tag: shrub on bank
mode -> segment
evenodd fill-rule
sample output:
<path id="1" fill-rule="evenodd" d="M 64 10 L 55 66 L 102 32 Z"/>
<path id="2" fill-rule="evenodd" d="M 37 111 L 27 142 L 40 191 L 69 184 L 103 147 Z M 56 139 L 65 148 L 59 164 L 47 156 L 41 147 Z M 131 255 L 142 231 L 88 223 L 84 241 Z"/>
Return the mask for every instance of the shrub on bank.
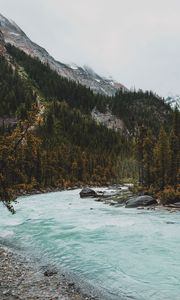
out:
<path id="1" fill-rule="evenodd" d="M 180 201 L 180 185 L 179 185 L 176 190 L 174 187 L 170 186 L 166 186 L 163 191 L 158 192 L 157 195 L 157 196 L 159 200 L 160 204 L 164 205 L 168 204 L 172 204 L 178 201 Z"/>

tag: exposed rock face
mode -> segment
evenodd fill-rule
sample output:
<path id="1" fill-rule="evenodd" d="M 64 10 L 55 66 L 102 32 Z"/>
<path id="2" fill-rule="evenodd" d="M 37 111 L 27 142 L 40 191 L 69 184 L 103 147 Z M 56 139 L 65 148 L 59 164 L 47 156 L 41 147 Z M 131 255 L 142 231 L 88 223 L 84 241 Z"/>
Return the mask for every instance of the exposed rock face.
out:
<path id="1" fill-rule="evenodd" d="M 110 129 L 112 129 L 116 131 L 121 130 L 124 128 L 124 124 L 122 120 L 118 118 L 114 115 L 108 110 L 104 113 L 99 112 L 97 109 L 93 109 L 92 113 L 91 114 L 92 117 L 96 122 L 101 124 L 105 126 Z"/>
<path id="2" fill-rule="evenodd" d="M 3 35 L 0 29 L 0 56 L 5 54 L 5 50 L 6 52 L 5 47 L 5 43 Z"/>
<path id="3" fill-rule="evenodd" d="M 98 195 L 95 191 L 89 188 L 83 188 L 81 192 L 80 193 L 80 197 L 83 198 L 93 197 L 97 197 Z"/>
<path id="4" fill-rule="evenodd" d="M 127 199 L 126 206 L 128 208 L 133 208 L 141 206 L 147 206 L 155 204 L 157 204 L 156 200 L 153 197 L 146 195 L 144 196 L 133 197 L 128 200 Z"/>
<path id="5" fill-rule="evenodd" d="M 15 46 L 33 57 L 39 58 L 42 63 L 48 63 L 51 69 L 55 70 L 58 74 L 62 76 L 80 83 L 86 86 L 95 92 L 107 95 L 111 95 L 115 94 L 118 89 L 127 89 L 122 85 L 114 81 L 111 79 L 107 79 L 97 75 L 94 71 L 87 67 L 80 67 L 76 65 L 68 65 L 61 63 L 57 61 L 51 56 L 49 54 L 45 49 L 32 42 L 26 35 L 13 21 L 9 20 L 0 14 L 0 29 L 3 34 L 5 42 Z"/>

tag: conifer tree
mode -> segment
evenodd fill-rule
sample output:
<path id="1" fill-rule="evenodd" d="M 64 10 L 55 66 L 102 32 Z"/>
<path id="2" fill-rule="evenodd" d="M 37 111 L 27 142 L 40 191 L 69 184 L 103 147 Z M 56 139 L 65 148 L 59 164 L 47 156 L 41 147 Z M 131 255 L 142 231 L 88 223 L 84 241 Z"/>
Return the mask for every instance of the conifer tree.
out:
<path id="1" fill-rule="evenodd" d="M 159 189 L 163 189 L 169 182 L 170 170 L 170 165 L 171 155 L 169 141 L 168 137 L 163 127 L 161 127 L 159 135 L 158 140 L 154 149 L 154 153 L 155 171 L 155 181 L 156 185 Z"/>
<path id="2" fill-rule="evenodd" d="M 139 168 L 139 180 L 140 184 L 144 185 L 145 184 L 144 179 L 144 163 L 143 165 L 144 157 L 144 152 L 143 150 L 144 140 L 146 136 L 146 129 L 142 126 L 140 126 L 139 129 L 137 140 L 137 157 Z"/>
<path id="3" fill-rule="evenodd" d="M 178 182 L 178 177 L 180 166 L 180 113 L 177 108 L 176 108 L 174 112 L 173 119 L 173 127 L 170 134 L 170 144 L 171 152 L 170 171 L 170 182 L 176 189 Z"/>
<path id="4" fill-rule="evenodd" d="M 149 128 L 147 131 L 146 137 L 144 137 L 143 144 L 143 159 L 144 177 L 144 184 L 148 187 L 150 187 L 151 184 L 153 184 L 153 167 L 154 162 L 153 157 L 154 139 L 153 134 L 152 136 L 152 132 Z"/>

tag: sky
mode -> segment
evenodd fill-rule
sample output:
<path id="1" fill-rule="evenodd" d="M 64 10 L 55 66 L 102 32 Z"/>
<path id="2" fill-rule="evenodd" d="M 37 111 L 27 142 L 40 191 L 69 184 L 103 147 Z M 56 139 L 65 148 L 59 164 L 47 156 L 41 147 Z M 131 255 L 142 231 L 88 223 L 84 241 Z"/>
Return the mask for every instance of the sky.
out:
<path id="1" fill-rule="evenodd" d="M 151 90 L 164 97 L 170 94 L 180 94 L 180 0 L 28 0 L 0 0 L 0 13 L 6 17 L 14 20 L 21 28 L 33 41 L 42 46 L 56 59 L 62 62 L 69 63 L 73 62 L 79 65 L 87 65 L 94 69 L 99 75 L 109 76 L 123 84 L 128 88 L 133 88 L 147 90 Z"/>

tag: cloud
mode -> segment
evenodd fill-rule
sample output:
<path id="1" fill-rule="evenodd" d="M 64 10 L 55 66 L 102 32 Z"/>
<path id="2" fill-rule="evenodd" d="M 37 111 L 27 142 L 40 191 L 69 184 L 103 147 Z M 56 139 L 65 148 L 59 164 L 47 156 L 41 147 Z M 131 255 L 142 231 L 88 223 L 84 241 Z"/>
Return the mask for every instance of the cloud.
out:
<path id="1" fill-rule="evenodd" d="M 89 65 L 102 75 L 111 75 L 122 83 L 130 87 L 136 86 L 138 88 L 151 89 L 162 95 L 166 95 L 170 92 L 175 93 L 180 93 L 179 80 L 180 82 L 180 61 L 179 57 L 180 49 L 180 20 L 179 16 L 180 6 L 180 0 L 135 0 L 49 0 L 33 0 L 29 1 L 19 0 L 14 1 L 10 0 L 0 0 L 2 12 L 8 17 L 15 20 L 18 25 L 29 35 L 32 40 L 43 46 L 57 59 L 64 62 L 75 62 L 82 65 L 84 64 Z"/>

